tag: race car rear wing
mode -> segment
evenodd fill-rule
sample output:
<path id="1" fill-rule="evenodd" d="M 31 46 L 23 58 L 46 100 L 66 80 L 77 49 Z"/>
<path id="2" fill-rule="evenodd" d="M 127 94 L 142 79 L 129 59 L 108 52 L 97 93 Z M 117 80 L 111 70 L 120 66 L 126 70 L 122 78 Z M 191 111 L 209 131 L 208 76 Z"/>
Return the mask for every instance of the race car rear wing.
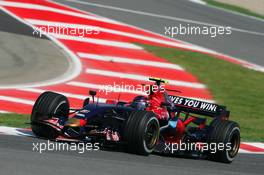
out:
<path id="1" fill-rule="evenodd" d="M 168 95 L 169 99 L 175 104 L 177 110 L 180 111 L 202 115 L 213 117 L 228 118 L 230 114 L 230 111 L 227 111 L 225 106 L 221 106 L 213 103 L 209 103 L 205 101 L 201 101 L 193 99 L 181 97 L 179 96 Z"/>

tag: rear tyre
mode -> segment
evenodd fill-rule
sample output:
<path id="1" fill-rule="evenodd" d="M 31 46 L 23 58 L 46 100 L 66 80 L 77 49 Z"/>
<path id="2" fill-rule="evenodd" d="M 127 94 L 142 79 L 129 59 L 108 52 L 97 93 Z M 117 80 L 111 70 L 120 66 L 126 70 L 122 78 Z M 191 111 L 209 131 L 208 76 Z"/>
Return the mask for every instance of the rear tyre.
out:
<path id="1" fill-rule="evenodd" d="M 127 145 L 127 151 L 133 153 L 143 155 L 149 155 L 153 151 L 156 146 L 159 139 L 159 123 L 154 113 L 153 112 L 143 111 L 133 111 L 130 115 L 127 121 L 124 133 L 124 140 L 126 141 Z"/>
<path id="2" fill-rule="evenodd" d="M 52 127 L 45 124 L 39 123 L 41 121 L 50 119 L 53 117 L 65 117 L 67 118 L 69 114 L 69 104 L 68 99 L 64 96 L 63 95 L 48 91 L 41 94 L 36 101 L 33 107 L 31 115 L 31 123 L 32 130 L 35 135 L 39 137 L 43 137 L 49 139 L 55 139 L 59 135 L 58 131 L 53 128 Z"/>
<path id="3" fill-rule="evenodd" d="M 216 153 L 208 153 L 211 160 L 226 163 L 231 163 L 235 158 L 239 150 L 240 142 L 240 128 L 238 124 L 236 122 L 232 121 L 216 119 L 211 122 L 210 127 L 210 133 L 208 139 L 208 143 L 211 144 L 215 144 L 219 146 L 220 144 L 224 144 L 225 145 L 223 150 L 217 149 Z"/>

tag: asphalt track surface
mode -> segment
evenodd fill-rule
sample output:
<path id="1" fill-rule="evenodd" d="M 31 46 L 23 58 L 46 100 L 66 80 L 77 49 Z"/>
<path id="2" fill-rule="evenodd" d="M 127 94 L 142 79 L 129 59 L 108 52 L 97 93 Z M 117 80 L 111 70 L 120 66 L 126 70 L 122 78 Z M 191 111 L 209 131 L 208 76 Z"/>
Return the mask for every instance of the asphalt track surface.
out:
<path id="1" fill-rule="evenodd" d="M 33 144 L 44 142 L 47 141 L 28 137 L 21 137 L 0 135 L 0 155 L 1 159 L 0 164 L 1 174 L 16 175 L 16 174 L 23 175 L 35 174 L 39 175 L 54 174 L 62 174 L 67 175 L 76 174 L 97 174 L 101 175 L 124 174 L 130 175 L 143 174 L 150 174 L 154 175 L 167 174 L 181 174 L 185 175 L 194 174 L 199 174 L 208 175 L 217 174 L 221 175 L 226 174 L 242 175 L 251 174 L 263 174 L 263 155 L 257 155 L 239 154 L 236 160 L 231 164 L 225 164 L 204 160 L 190 159 L 174 157 L 166 157 L 158 155 L 151 155 L 147 157 L 130 154 L 122 152 L 108 151 L 87 151 L 82 154 L 75 151 L 47 151 L 41 154 L 35 149 L 33 152 Z"/>
<path id="2" fill-rule="evenodd" d="M 165 35 L 165 26 L 178 26 L 181 24 L 185 26 L 188 24 L 191 26 L 205 26 L 197 23 L 186 22 L 186 20 L 192 20 L 196 22 L 208 23 L 225 26 L 230 26 L 234 28 L 231 35 L 223 35 L 212 38 L 208 35 L 180 35 L 174 36 L 175 38 L 214 50 L 234 57 L 243 59 L 259 65 L 264 66 L 263 50 L 264 42 L 264 20 L 257 20 L 253 18 L 238 15 L 192 2 L 185 0 L 125 0 L 72 0 L 54 0 L 65 4 L 106 17 L 133 25 L 158 33 Z M 166 19 L 169 17 L 176 17 L 182 19 Z M 160 15 L 166 16 L 168 17 L 158 17 Z M 144 13 L 152 13 L 150 14 L 141 14 Z M 120 9 L 112 9 L 116 7 Z M 98 4 L 103 5 L 103 7 L 98 5 Z M 129 12 L 126 10 L 133 10 Z M 153 14 L 158 16 L 152 16 Z"/>
<path id="3" fill-rule="evenodd" d="M 17 86 L 21 84 L 37 84 L 40 80 L 44 82 L 64 74 L 67 70 L 69 66 L 69 62 L 66 55 L 52 42 L 42 35 L 42 37 L 33 34 L 34 30 L 30 27 L 26 25 L 21 23 L 15 19 L 8 15 L 2 11 L 0 11 L 0 24 L 1 22 L 0 31 L 0 87 L 9 87 L 14 85 Z M 56 66 L 50 66 L 52 65 L 58 65 Z"/>

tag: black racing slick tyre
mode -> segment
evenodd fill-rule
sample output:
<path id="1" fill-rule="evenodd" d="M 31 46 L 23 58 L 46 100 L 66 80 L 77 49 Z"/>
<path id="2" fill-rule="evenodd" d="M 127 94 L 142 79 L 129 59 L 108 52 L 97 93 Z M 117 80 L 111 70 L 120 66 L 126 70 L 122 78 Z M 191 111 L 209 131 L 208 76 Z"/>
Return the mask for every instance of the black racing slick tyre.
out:
<path id="1" fill-rule="evenodd" d="M 64 117 L 68 117 L 69 113 L 69 103 L 68 99 L 64 96 L 63 95 L 48 91 L 41 94 L 36 101 L 33 107 L 31 115 L 31 127 L 34 134 L 39 137 L 50 139 L 55 139 L 59 134 L 55 129 L 48 125 L 46 125 L 40 122 L 41 121 L 50 119 L 57 116 Z"/>
<path id="2" fill-rule="evenodd" d="M 153 112 L 143 111 L 133 111 L 130 115 L 126 123 L 126 126 L 124 132 L 124 139 L 127 143 L 126 147 L 128 152 L 143 155 L 149 155 L 154 149 L 159 139 L 159 124 L 158 120 Z"/>
<path id="3" fill-rule="evenodd" d="M 213 153 L 209 151 L 209 158 L 214 161 L 226 163 L 231 163 L 235 158 L 239 150 L 240 144 L 240 128 L 238 124 L 236 122 L 232 121 L 216 119 L 211 122 L 209 127 L 210 129 L 209 133 L 208 140 L 207 139 L 208 144 L 214 144 L 218 145 L 215 153 Z M 220 150 L 220 144 L 225 146 L 224 147 L 222 146 Z"/>

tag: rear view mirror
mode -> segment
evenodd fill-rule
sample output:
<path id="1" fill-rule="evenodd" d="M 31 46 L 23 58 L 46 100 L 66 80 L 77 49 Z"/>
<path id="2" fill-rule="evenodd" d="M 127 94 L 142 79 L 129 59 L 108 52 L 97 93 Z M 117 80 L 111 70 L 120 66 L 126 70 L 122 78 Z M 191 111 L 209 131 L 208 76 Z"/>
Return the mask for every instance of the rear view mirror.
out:
<path id="1" fill-rule="evenodd" d="M 89 95 L 94 96 L 96 95 L 96 91 L 90 90 L 89 91 Z"/>

